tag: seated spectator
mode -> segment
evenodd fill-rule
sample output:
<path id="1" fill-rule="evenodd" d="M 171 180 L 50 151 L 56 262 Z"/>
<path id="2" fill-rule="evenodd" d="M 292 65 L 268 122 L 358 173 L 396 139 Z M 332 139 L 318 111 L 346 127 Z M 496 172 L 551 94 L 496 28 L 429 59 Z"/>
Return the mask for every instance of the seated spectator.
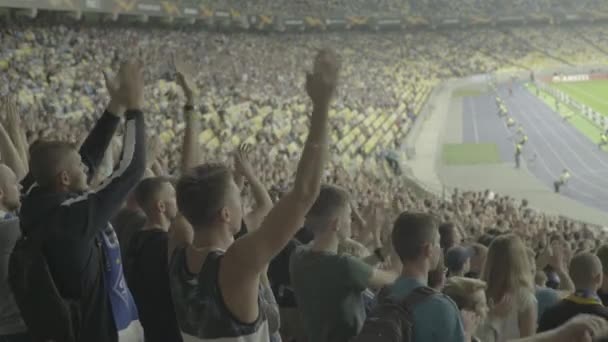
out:
<path id="1" fill-rule="evenodd" d="M 309 245 L 298 248 L 290 258 L 290 273 L 300 313 L 310 341 L 329 342 L 347 341 L 358 334 L 365 319 L 364 301 L 362 295 L 367 288 L 379 289 L 394 282 L 398 275 L 372 267 L 384 259 L 381 250 L 363 260 L 347 255 L 337 255 L 338 247 L 341 242 L 351 237 L 351 200 L 349 195 L 344 189 L 333 186 L 323 186 L 315 203 L 307 215 L 305 225 L 314 233 L 314 239 Z"/>
<path id="2" fill-rule="evenodd" d="M 402 275 L 390 289 L 390 295 L 398 299 L 403 299 L 416 289 L 428 285 L 428 271 L 437 267 L 441 252 L 440 237 L 437 223 L 432 216 L 425 214 L 403 212 L 395 222 L 392 235 L 393 246 L 403 265 Z M 461 316 L 458 308 L 454 302 L 444 295 L 436 294 L 419 304 L 413 309 L 414 341 L 456 341 L 463 342 L 465 338 Z"/>
<path id="3" fill-rule="evenodd" d="M 292 191 L 284 195 L 265 218 L 259 228 L 235 241 L 233 237 L 241 228 L 243 214 L 240 193 L 231 172 L 226 166 L 215 164 L 202 164 L 182 175 L 177 185 L 177 202 L 180 211 L 193 227 L 194 237 L 192 246 L 175 250 L 170 268 L 171 288 L 179 324 L 186 341 L 208 341 L 222 339 L 226 341 L 249 340 L 263 341 L 271 339 L 267 315 L 264 311 L 261 276 L 266 270 L 271 259 L 281 251 L 302 225 L 305 214 L 309 211 L 318 195 L 323 171 L 328 155 L 328 108 L 336 86 L 339 63 L 334 52 L 323 50 L 316 56 L 313 73 L 307 76 L 306 89 L 313 102 L 310 130 L 301 158 Z"/>
<path id="4" fill-rule="evenodd" d="M 470 262 L 473 252 L 471 249 L 460 246 L 454 246 L 449 249 L 446 253 L 445 257 L 446 263 L 448 270 L 448 277 L 456 276 L 457 277 L 462 277 L 469 272 L 470 268 Z"/>
<path id="5" fill-rule="evenodd" d="M 177 215 L 177 206 L 175 196 L 175 189 L 168 178 L 160 177 L 146 178 L 139 183 L 134 192 L 138 205 L 147 216 L 147 220 L 142 230 L 135 233 L 130 240 L 125 259 L 125 275 L 137 306 L 144 332 L 146 341 L 151 342 L 157 341 L 162 342 L 182 341 L 181 334 L 177 325 L 169 284 L 168 267 L 168 231 L 172 222 Z"/>
<path id="6" fill-rule="evenodd" d="M 460 311 L 464 325 L 465 335 L 465 341 L 480 342 L 474 335 L 480 324 L 486 317 L 488 309 L 487 307 L 485 293 L 486 286 L 484 282 L 479 280 L 455 276 L 450 278 L 442 292 L 455 302 Z"/>
<path id="7" fill-rule="evenodd" d="M 29 336 L 27 333 L 27 328 L 21 316 L 16 302 L 8 282 L 8 272 L 9 258 L 12 250 L 20 235 L 19 219 L 17 215 L 17 211 L 20 206 L 20 186 L 14 172 L 4 164 L 0 164 L 0 298 L 4 298 L 0 302 L 0 341 L 29 341 Z"/>
<path id="8" fill-rule="evenodd" d="M 570 276 L 576 288 L 575 293 L 562 300 L 556 305 L 551 308 L 547 309 L 541 318 L 539 325 L 539 331 L 547 331 L 558 327 L 574 316 L 581 313 L 592 314 L 608 319 L 608 309 L 604 307 L 600 299 L 597 295 L 597 291 L 601 287 L 603 279 L 603 273 L 601 261 L 596 255 L 589 253 L 583 253 L 575 256 L 570 263 Z"/>
<path id="9" fill-rule="evenodd" d="M 481 278 L 488 285 L 487 295 L 491 310 L 493 304 L 508 301 L 510 305 L 507 314 L 499 320 L 495 321 L 495 329 L 500 333 L 498 341 L 507 341 L 511 339 L 530 336 L 534 334 L 536 330 L 537 312 L 537 304 L 534 294 L 532 270 L 528 258 L 525 246 L 519 237 L 511 234 L 496 237 L 489 247 L 487 258 Z"/>

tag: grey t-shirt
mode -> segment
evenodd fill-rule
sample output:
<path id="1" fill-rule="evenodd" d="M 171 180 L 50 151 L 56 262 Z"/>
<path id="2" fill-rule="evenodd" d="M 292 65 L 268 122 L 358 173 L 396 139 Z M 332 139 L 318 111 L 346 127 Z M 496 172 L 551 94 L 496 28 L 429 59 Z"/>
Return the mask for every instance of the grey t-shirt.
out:
<path id="1" fill-rule="evenodd" d="M 0 336 L 21 333 L 27 330 L 21 316 L 8 282 L 8 267 L 10 255 L 16 242 L 20 236 L 19 219 L 16 217 L 2 215 L 0 218 L 0 298 L 2 298 L 0 301 Z"/>

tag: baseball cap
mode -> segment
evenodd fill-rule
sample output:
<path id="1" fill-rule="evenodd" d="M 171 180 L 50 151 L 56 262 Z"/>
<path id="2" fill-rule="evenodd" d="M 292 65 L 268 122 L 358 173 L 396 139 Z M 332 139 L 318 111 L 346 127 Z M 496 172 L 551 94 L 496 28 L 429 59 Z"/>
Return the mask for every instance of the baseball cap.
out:
<path id="1" fill-rule="evenodd" d="M 445 261 L 446 265 L 450 272 L 457 272 L 462 270 L 466 262 L 470 257 L 474 255 L 474 252 L 471 248 L 459 246 L 455 246 L 448 249 L 445 257 Z"/>

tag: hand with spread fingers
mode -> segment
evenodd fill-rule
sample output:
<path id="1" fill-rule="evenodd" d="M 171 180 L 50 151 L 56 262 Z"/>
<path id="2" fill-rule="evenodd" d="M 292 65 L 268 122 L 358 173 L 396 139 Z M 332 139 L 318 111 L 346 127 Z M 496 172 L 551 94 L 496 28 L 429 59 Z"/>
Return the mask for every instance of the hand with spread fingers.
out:
<path id="1" fill-rule="evenodd" d="M 249 155 L 252 150 L 252 145 L 245 143 L 240 145 L 238 149 L 234 152 L 235 162 L 235 169 L 236 173 L 242 176 L 247 179 L 250 179 L 253 175 L 253 168 L 249 159 Z"/>
<path id="2" fill-rule="evenodd" d="M 142 110 L 144 99 L 144 87 L 143 62 L 140 60 L 129 60 L 121 64 L 118 74 L 113 77 L 104 72 L 105 84 L 111 99 L 107 109 L 113 114 L 120 115 L 127 109 L 135 109 Z"/>

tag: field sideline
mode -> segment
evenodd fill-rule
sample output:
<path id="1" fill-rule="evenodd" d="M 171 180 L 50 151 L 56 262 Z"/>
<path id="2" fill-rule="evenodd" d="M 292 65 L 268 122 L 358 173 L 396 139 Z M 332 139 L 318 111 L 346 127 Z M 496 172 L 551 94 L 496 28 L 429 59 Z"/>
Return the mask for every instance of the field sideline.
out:
<path id="1" fill-rule="evenodd" d="M 595 111 L 608 117 L 608 80 L 597 80 L 595 81 L 553 83 L 551 86 L 567 94 L 574 100 L 580 103 L 587 105 Z"/>

